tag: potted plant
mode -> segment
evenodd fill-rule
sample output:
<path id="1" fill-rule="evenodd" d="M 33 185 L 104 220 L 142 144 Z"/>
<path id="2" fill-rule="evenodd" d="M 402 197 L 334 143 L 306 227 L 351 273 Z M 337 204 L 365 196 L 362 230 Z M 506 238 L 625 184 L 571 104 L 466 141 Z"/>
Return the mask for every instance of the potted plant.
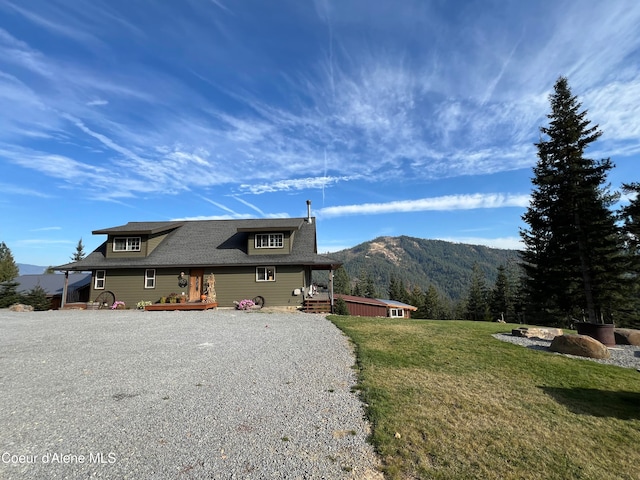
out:
<path id="1" fill-rule="evenodd" d="M 236 304 L 236 309 L 241 310 L 249 310 L 256 306 L 252 299 L 244 299 L 240 301 L 234 301 L 235 306 Z"/>
<path id="2" fill-rule="evenodd" d="M 616 344 L 614 330 L 615 327 L 613 323 L 604 323 L 604 321 L 601 317 L 601 323 L 597 323 L 584 321 L 574 323 L 578 334 L 582 335 L 586 335 L 597 340 L 606 346 L 615 346 Z"/>
<path id="3" fill-rule="evenodd" d="M 175 293 L 170 293 L 169 297 L 169 303 L 173 303 L 172 304 L 177 302 L 177 294 Z"/>
<path id="4" fill-rule="evenodd" d="M 186 294 L 185 296 L 184 292 L 180 295 L 179 299 L 180 303 L 186 303 L 187 299 Z"/>
<path id="5" fill-rule="evenodd" d="M 162 304 L 166 303 L 166 297 L 162 296 L 164 297 L 160 297 L 160 303 Z"/>
<path id="6" fill-rule="evenodd" d="M 121 310 L 126 309 L 126 307 L 125 302 L 121 301 L 115 301 L 111 307 L 112 310 Z"/>

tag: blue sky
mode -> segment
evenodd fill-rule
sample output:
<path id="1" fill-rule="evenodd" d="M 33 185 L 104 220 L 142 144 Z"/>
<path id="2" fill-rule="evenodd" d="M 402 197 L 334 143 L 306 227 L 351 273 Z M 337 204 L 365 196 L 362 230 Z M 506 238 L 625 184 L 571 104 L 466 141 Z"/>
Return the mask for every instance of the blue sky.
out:
<path id="1" fill-rule="evenodd" d="M 105 240 L 90 231 L 138 221 L 288 217 L 305 216 L 307 198 L 317 219 L 319 252 L 348 248 L 381 235 L 405 235 L 517 249 L 522 216 L 527 205 L 539 131 L 549 111 L 548 97 L 558 76 L 567 75 L 572 89 L 604 134 L 588 154 L 595 158 L 610 157 L 617 166 L 610 176 L 612 187 L 640 179 L 640 3 L 636 0 L 442 1 L 414 0 L 170 0 L 158 1 L 0 0 L 0 210 L 0 239 L 10 247 L 17 262 L 47 265 L 66 263 L 81 237 L 88 253 Z"/>

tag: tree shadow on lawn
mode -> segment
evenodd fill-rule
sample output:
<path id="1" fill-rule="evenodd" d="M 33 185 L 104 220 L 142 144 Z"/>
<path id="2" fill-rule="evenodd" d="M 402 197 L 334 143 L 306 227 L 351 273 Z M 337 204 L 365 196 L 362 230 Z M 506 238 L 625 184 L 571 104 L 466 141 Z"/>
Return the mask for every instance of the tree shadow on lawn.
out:
<path id="1" fill-rule="evenodd" d="M 583 388 L 560 388 L 556 387 L 540 386 L 539 388 L 558 402 L 563 404 L 573 412 L 582 415 L 590 415 L 598 417 L 614 417 L 623 420 L 640 419 L 640 392 L 618 391 L 611 391 Z"/>

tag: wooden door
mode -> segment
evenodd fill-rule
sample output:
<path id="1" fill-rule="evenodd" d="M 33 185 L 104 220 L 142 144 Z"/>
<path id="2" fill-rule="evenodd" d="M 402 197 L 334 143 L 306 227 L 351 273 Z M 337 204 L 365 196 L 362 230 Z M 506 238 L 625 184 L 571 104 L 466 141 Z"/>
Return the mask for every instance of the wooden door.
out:
<path id="1" fill-rule="evenodd" d="M 204 288 L 204 269 L 191 269 L 189 279 L 189 301 L 200 301 L 200 296 L 203 292 Z"/>

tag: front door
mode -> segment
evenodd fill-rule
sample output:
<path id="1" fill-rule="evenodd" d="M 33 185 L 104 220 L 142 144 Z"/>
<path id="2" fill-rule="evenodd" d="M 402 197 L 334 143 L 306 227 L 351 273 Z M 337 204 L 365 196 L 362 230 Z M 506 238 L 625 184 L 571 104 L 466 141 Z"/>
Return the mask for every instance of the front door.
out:
<path id="1" fill-rule="evenodd" d="M 204 287 L 203 285 L 204 281 L 204 269 L 191 269 L 189 279 L 189 301 L 200 301 L 200 297 L 203 293 Z"/>

